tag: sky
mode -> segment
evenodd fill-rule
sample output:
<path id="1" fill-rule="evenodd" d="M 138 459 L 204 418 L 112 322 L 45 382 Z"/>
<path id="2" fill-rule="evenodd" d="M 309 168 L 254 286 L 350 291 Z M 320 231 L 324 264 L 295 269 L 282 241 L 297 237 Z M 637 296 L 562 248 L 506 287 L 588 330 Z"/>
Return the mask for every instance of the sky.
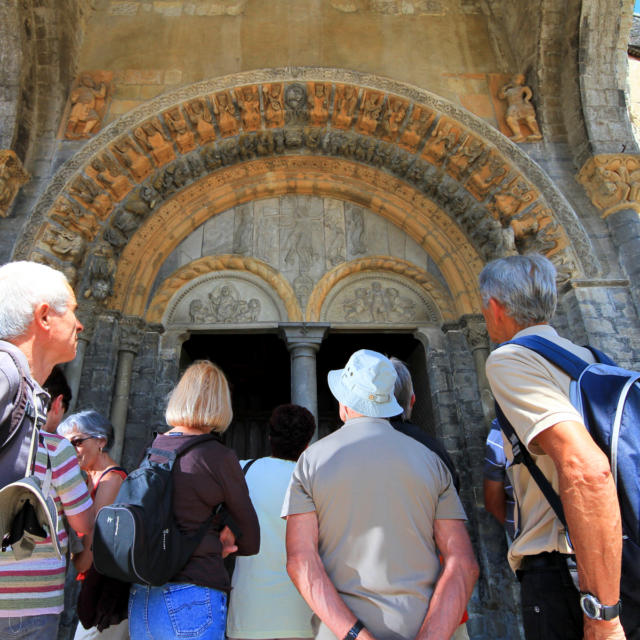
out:
<path id="1" fill-rule="evenodd" d="M 634 5 L 634 13 L 640 13 L 640 0 L 635 0 Z"/>

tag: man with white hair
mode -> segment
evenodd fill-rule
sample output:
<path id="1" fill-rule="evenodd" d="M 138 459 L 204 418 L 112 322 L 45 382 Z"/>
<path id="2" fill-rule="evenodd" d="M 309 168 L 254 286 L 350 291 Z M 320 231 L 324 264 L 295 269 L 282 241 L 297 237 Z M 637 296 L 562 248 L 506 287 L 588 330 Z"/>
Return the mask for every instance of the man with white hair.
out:
<path id="1" fill-rule="evenodd" d="M 438 456 L 411 438 L 395 430 L 386 418 L 403 412 L 394 397 L 395 369 L 388 359 L 375 351 L 361 350 L 354 353 L 344 369 L 329 372 L 329 388 L 338 401 L 343 427 L 305 449 L 298 461 L 281 512 L 286 519 L 287 572 L 314 613 L 315 638 L 323 640 L 370 640 L 449 639 L 458 627 L 479 571 L 464 523 L 465 517 L 449 472 Z M 441 569 L 437 548 L 442 553 L 444 563 Z"/>
<path id="2" fill-rule="evenodd" d="M 607 457 L 591 438 L 578 411 L 570 402 L 570 377 L 542 356 L 521 345 L 506 343 L 491 353 L 486 364 L 487 377 L 498 406 L 542 472 L 560 497 L 570 534 L 571 546 L 563 526 L 524 464 L 514 464 L 509 469 L 517 504 L 517 535 L 509 550 L 509 562 L 520 580 L 524 625 L 527 639 L 580 640 L 620 639 L 625 637 L 618 617 L 622 537 L 620 512 L 615 487 Z M 557 305 L 556 272 L 552 263 L 538 253 L 501 258 L 486 265 L 478 278 L 487 328 L 491 341 L 499 344 L 523 336 L 541 336 L 590 363 L 595 362 L 592 352 L 559 336 L 549 323 Z M 570 568 L 577 562 L 580 592 L 573 584 Z M 505 455 L 510 462 L 514 457 L 510 444 L 505 437 Z"/>
<path id="3" fill-rule="evenodd" d="M 77 533 L 88 534 L 93 527 L 93 508 L 72 447 L 65 438 L 39 430 L 44 423 L 48 395 L 41 387 L 56 364 L 70 361 L 75 357 L 78 333 L 83 329 L 75 314 L 77 304 L 74 294 L 63 273 L 44 265 L 31 262 L 13 262 L 0 267 L 0 457 L 2 461 L 0 472 L 0 487 L 4 487 L 31 472 L 43 487 L 44 498 L 51 497 L 58 513 L 56 531 L 43 529 L 46 539 L 25 546 L 9 534 L 0 557 L 0 637 L 44 639 L 56 639 L 59 615 L 63 608 L 63 595 L 67 541 L 62 514 Z M 30 446 L 37 443 L 33 467 Z M 9 525 L 9 514 L 3 513 L 3 524 Z M 9 509 L 12 505 L 4 502 L 0 508 Z"/>

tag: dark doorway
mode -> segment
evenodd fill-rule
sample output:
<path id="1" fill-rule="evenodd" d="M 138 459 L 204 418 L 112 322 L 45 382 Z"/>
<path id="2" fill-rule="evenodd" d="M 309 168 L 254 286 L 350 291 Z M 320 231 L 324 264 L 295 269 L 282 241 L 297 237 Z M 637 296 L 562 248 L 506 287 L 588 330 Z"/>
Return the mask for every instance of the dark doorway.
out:
<path id="1" fill-rule="evenodd" d="M 225 435 L 225 444 L 234 449 L 241 460 L 270 454 L 266 429 L 266 425 L 271 412 L 277 405 L 290 402 L 290 358 L 284 342 L 275 334 L 194 334 L 183 346 L 181 357 L 181 371 L 196 359 L 209 359 L 218 365 L 225 373 L 230 385 L 234 418 Z"/>
<path id="2" fill-rule="evenodd" d="M 318 424 L 319 437 L 323 437 L 342 425 L 338 415 L 338 404 L 328 388 L 327 375 L 330 370 L 343 368 L 352 353 L 360 349 L 372 349 L 390 357 L 395 356 L 406 363 L 412 376 L 416 401 L 412 417 L 412 421 L 433 435 L 433 414 L 427 376 L 425 352 L 423 345 L 410 334 L 394 333 L 330 333 L 321 345 L 317 361 L 318 399 Z"/>

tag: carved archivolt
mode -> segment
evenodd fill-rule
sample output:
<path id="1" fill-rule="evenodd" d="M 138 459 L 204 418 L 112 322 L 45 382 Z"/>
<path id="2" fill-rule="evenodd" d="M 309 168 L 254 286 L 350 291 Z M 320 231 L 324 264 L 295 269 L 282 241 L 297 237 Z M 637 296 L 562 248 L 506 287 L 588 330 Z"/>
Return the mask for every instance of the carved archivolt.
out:
<path id="1" fill-rule="evenodd" d="M 627 209 L 633 209 L 640 213 L 640 156 L 625 154 L 602 154 L 593 157 L 583 166 L 577 177 L 578 181 L 583 185 L 594 205 L 602 211 L 602 217 L 604 218 L 617 211 Z"/>
<path id="2" fill-rule="evenodd" d="M 190 284 L 204 276 L 222 272 L 242 272 L 252 274 L 260 279 L 278 296 L 290 322 L 301 322 L 302 312 L 291 285 L 272 267 L 254 258 L 235 255 L 220 255 L 213 257 L 205 257 L 188 264 L 181 268 L 162 283 L 153 298 L 145 316 L 146 322 L 157 323 L 163 320 L 172 320 L 172 314 L 179 302 L 179 295 L 187 292 Z M 259 298 L 242 298 L 229 282 L 225 285 L 219 283 L 214 285 L 207 284 L 207 300 L 202 300 L 202 296 L 192 296 L 189 300 L 189 323 L 193 325 L 230 322 L 254 322 L 258 320 L 262 305 Z M 260 307 L 256 316 L 256 304 L 250 301 L 257 299 Z M 221 291 L 222 286 L 231 286 L 230 291 Z M 194 300 L 203 301 L 202 306 L 192 304 Z"/>
<path id="3" fill-rule="evenodd" d="M 484 260 L 515 252 L 536 249 L 552 258 L 564 278 L 597 271 L 587 236 L 569 206 L 545 174 L 503 136 L 475 117 L 425 92 L 376 77 L 324 69 L 299 69 L 294 76 L 285 69 L 249 73 L 188 87 L 148 103 L 126 115 L 89 140 L 81 151 L 59 171 L 38 204 L 31 222 L 16 247 L 16 257 L 29 257 L 64 269 L 84 293 L 106 305 L 121 308 L 118 296 L 121 261 L 141 226 L 166 210 L 166 205 L 188 191 L 198 192 L 204 180 L 236 168 L 226 198 L 229 207 L 242 202 L 243 184 L 257 179 L 248 164 L 261 162 L 263 166 L 300 157 L 341 160 L 357 164 L 372 181 L 394 181 L 396 190 L 410 193 L 406 201 L 426 199 L 444 210 L 462 233 L 462 241 Z M 93 283 L 96 268 L 77 258 L 77 251 L 56 249 L 56 236 L 64 236 L 66 245 L 85 243 L 82 255 L 91 256 L 96 243 L 108 243 L 118 268 L 112 285 L 110 274 Z M 340 192 L 341 174 L 327 176 L 331 192 Z M 414 207 L 408 206 L 402 228 L 412 228 Z M 301 194 L 318 187 L 297 181 Z"/>
<path id="4" fill-rule="evenodd" d="M 318 283 L 311 294 L 306 311 L 306 321 L 313 322 L 328 320 L 350 323 L 415 323 L 451 321 L 459 316 L 457 306 L 444 287 L 432 276 L 408 261 L 391 258 L 387 256 L 377 256 L 353 261 L 339 265 L 328 272 Z M 402 289 L 407 289 L 409 294 L 403 294 Z M 347 284 L 348 290 L 342 291 Z"/>

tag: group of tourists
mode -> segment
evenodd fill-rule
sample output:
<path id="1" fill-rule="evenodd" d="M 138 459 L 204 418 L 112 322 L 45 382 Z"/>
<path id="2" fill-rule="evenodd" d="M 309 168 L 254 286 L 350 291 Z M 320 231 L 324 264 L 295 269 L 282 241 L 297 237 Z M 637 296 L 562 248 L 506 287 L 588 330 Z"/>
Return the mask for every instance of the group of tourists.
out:
<path id="1" fill-rule="evenodd" d="M 68 548 L 83 583 L 80 596 L 78 638 L 193 639 L 445 640 L 469 638 L 467 606 L 479 573 L 458 492 L 457 473 L 443 445 L 410 421 L 415 398 L 410 372 L 400 360 L 366 349 L 353 352 L 342 369 L 329 371 L 327 383 L 338 404 L 342 427 L 310 445 L 316 424 L 310 411 L 297 405 L 276 406 L 267 425 L 271 456 L 242 461 L 220 438 L 233 419 L 229 386 L 222 369 L 208 361 L 197 361 L 187 368 L 169 397 L 165 415 L 168 429 L 153 440 L 151 451 L 179 452 L 172 470 L 173 518 L 185 535 L 203 535 L 185 565 L 164 585 L 132 583 L 123 589 L 103 581 L 93 564 L 94 519 L 99 509 L 114 502 L 128 475 L 108 453 L 114 435 L 110 423 L 94 410 L 74 413 L 58 424 L 45 424 L 46 407 L 61 420 L 65 394 L 42 389 L 54 366 L 74 359 L 80 325 L 74 293 L 62 273 L 41 264 L 17 261 L 0 267 L 0 532 L 5 538 L 0 556 L 0 638 L 56 639 L 62 609 Z M 526 640 L 640 640 L 640 610 L 620 605 L 622 535 L 620 509 L 608 458 L 587 432 L 582 416 L 570 401 L 571 377 L 530 348 L 510 341 L 527 336 L 538 336 L 592 363 L 593 353 L 559 336 L 549 323 L 557 304 L 556 270 L 546 258 L 535 254 L 497 259 L 485 266 L 478 281 L 490 340 L 500 345 L 488 358 L 486 370 L 503 432 L 515 432 L 516 440 L 493 433 L 485 466 L 487 507 L 512 526 L 508 560 L 520 583 Z M 558 495 L 567 521 L 561 521 L 515 450 L 519 440 Z M 515 507 L 505 517 L 504 468 Z M 4 487 L 31 490 L 20 502 Z M 229 558 L 236 558 L 231 577 L 228 569 Z"/>

